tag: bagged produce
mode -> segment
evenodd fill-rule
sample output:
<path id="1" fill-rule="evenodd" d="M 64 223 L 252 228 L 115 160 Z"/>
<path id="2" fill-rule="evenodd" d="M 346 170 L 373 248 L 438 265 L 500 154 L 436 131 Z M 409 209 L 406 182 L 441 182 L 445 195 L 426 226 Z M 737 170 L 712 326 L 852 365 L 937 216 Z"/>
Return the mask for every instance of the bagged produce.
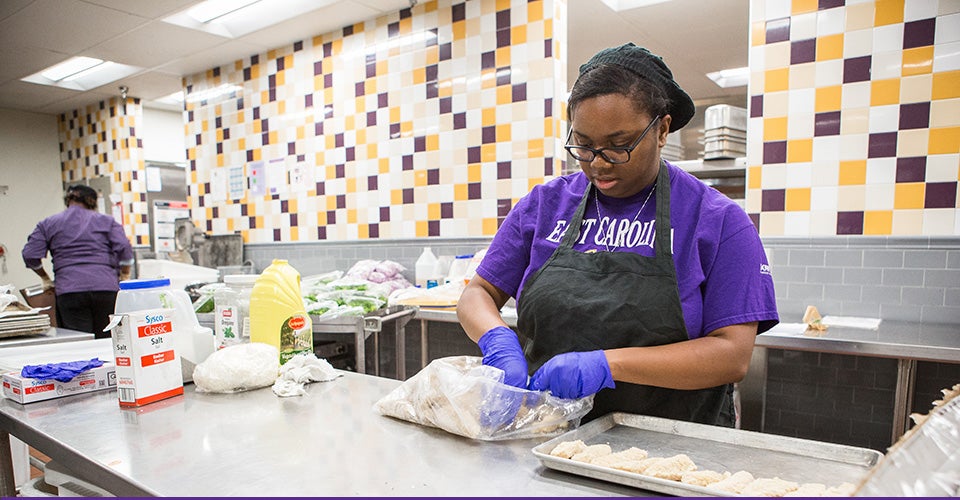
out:
<path id="1" fill-rule="evenodd" d="M 373 409 L 383 415 L 423 425 L 439 428 L 451 433 L 478 440 L 499 440 L 553 437 L 578 427 L 581 419 L 593 408 L 593 396 L 580 399 L 560 399 L 546 392 L 521 389 L 501 383 L 505 373 L 498 368 L 482 365 L 482 358 L 473 356 L 456 356 L 437 359 L 377 402 Z"/>

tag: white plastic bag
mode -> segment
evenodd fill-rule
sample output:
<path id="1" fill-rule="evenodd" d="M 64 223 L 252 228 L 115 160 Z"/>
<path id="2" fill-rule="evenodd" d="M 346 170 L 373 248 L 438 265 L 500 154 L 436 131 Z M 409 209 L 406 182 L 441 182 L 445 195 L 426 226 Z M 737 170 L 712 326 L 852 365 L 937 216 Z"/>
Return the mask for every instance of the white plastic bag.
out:
<path id="1" fill-rule="evenodd" d="M 216 351 L 207 357 L 205 361 L 196 366 L 193 372 L 193 379 L 197 392 L 226 393 L 242 392 L 272 385 L 278 377 L 280 368 L 278 350 L 272 345 L 256 342 L 228 346 Z"/>
<path id="2" fill-rule="evenodd" d="M 482 358 L 473 356 L 457 356 L 437 359 L 376 403 L 373 409 L 383 415 L 423 425 L 439 428 L 451 433 L 479 440 L 498 440 L 554 437 L 577 427 L 582 417 L 593 408 L 593 396 L 580 399 L 560 399 L 545 392 L 520 389 L 502 383 L 504 372 L 498 368 L 482 365 Z"/>

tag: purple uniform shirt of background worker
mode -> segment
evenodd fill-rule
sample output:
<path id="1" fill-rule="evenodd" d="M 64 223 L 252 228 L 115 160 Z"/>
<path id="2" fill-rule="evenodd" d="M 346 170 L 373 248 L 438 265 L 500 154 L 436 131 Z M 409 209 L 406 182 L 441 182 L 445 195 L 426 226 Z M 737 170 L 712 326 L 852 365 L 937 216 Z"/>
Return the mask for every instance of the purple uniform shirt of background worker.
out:
<path id="1" fill-rule="evenodd" d="M 683 315 L 689 339 L 697 338 L 727 325 L 757 321 L 759 334 L 776 325 L 778 319 L 772 275 L 758 233 L 746 213 L 736 203 L 683 170 L 667 162 L 671 184 L 671 217 L 673 254 Z M 553 254 L 588 185 L 588 180 L 581 171 L 537 186 L 513 208 L 498 231 L 477 273 L 491 283 L 521 302 L 523 298 L 523 285 Z M 649 187 L 630 197 L 616 198 L 597 193 L 603 208 L 599 218 L 595 200 L 589 200 L 582 223 L 582 233 L 572 249 L 584 252 L 613 249 L 654 256 L 656 192 L 638 215 L 635 208 L 650 195 Z"/>

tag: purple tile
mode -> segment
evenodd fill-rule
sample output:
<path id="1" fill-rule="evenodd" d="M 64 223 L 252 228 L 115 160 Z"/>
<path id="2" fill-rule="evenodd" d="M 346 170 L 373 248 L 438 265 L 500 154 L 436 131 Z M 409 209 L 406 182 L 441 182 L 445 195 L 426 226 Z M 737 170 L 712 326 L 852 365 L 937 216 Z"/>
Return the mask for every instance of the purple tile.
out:
<path id="1" fill-rule="evenodd" d="M 816 51 L 816 39 L 805 39 L 791 42 L 790 46 L 791 52 L 791 65 L 811 62 L 815 61 Z"/>
<path id="2" fill-rule="evenodd" d="M 375 64 L 377 60 L 376 55 L 376 53 L 372 52 L 365 54 L 365 63 L 368 65 Z"/>
<path id="3" fill-rule="evenodd" d="M 378 176 L 374 175 L 370 175 L 372 176 L 368 176 L 368 183 L 367 190 L 370 191 L 376 191 L 378 188 Z"/>
<path id="4" fill-rule="evenodd" d="M 481 199 L 482 190 L 481 187 L 481 183 L 468 183 L 468 199 Z"/>
<path id="5" fill-rule="evenodd" d="M 467 4 L 463 3 L 460 3 L 452 6 L 451 11 L 451 21 L 453 22 L 462 21 L 466 19 L 465 9 Z"/>
<path id="6" fill-rule="evenodd" d="M 326 221 L 328 225 L 335 225 L 337 220 L 336 211 L 334 210 L 329 210 L 331 211 L 326 211 L 326 216 L 327 221 Z"/>
<path id="7" fill-rule="evenodd" d="M 757 231 L 759 232 L 760 228 L 760 214 L 758 213 L 749 213 L 748 215 Z"/>
<path id="8" fill-rule="evenodd" d="M 482 128 L 482 144 L 492 143 L 496 142 L 496 126 L 487 126 Z"/>
<path id="9" fill-rule="evenodd" d="M 327 42 L 323 44 L 322 48 L 323 58 L 327 58 L 332 56 L 332 42 Z M 252 63 L 253 65 L 253 61 L 251 61 Z"/>
<path id="10" fill-rule="evenodd" d="M 288 200 L 281 200 L 280 206 L 281 210 L 281 213 L 288 213 L 289 211 L 289 204 Z"/>
<path id="11" fill-rule="evenodd" d="M 327 239 L 326 232 L 326 227 L 324 226 L 319 226 L 317 229 L 317 234 L 318 240 L 325 240 Z"/>
<path id="12" fill-rule="evenodd" d="M 554 175 L 554 163 L 553 158 L 549 157 L 544 157 L 544 176 L 548 177 Z"/>
<path id="13" fill-rule="evenodd" d="M 450 97 L 439 98 L 439 113 L 444 114 L 452 112 L 452 98 Z"/>
<path id="14" fill-rule="evenodd" d="M 366 113 L 367 121 L 367 125 L 368 127 L 375 126 L 377 121 L 376 117 L 377 115 L 375 111 L 371 111 Z"/>
<path id="15" fill-rule="evenodd" d="M 821 136 L 840 135 L 841 118 L 841 111 L 832 111 L 830 112 L 817 113 L 815 116 L 815 125 L 814 136 L 817 137 Z"/>
<path id="16" fill-rule="evenodd" d="M 787 41 L 790 39 L 790 18 L 783 18 L 772 20 L 766 22 L 765 31 L 766 31 L 765 38 L 766 44 Z"/>
<path id="17" fill-rule="evenodd" d="M 335 147 L 344 147 L 345 143 L 345 135 L 342 133 L 338 133 L 336 134 L 335 135 Z"/>
<path id="18" fill-rule="evenodd" d="M 414 138 L 414 152 L 422 152 L 426 151 L 426 138 L 423 136 L 418 136 Z"/>
<path id="19" fill-rule="evenodd" d="M 285 61 L 284 57 L 280 57 L 276 59 L 276 67 L 277 71 L 281 71 L 285 69 Z M 220 68 L 216 68 L 217 72 Z"/>
<path id="20" fill-rule="evenodd" d="M 428 99 L 433 99 L 439 97 L 439 87 L 437 82 L 427 82 L 425 85 L 425 97 Z"/>
<path id="21" fill-rule="evenodd" d="M 390 207 L 380 207 L 379 211 L 380 213 L 379 220 L 382 222 L 386 222 L 391 220 L 390 217 Z"/>
<path id="22" fill-rule="evenodd" d="M 467 160 L 468 164 L 475 164 L 481 162 L 481 149 L 479 146 L 467 147 Z"/>
<path id="23" fill-rule="evenodd" d="M 908 129 L 929 128 L 930 101 L 920 102 L 900 105 L 899 114 L 899 129 L 902 130 Z"/>
<path id="24" fill-rule="evenodd" d="M 496 86 L 509 85 L 511 82 L 511 74 L 512 72 L 508 66 L 504 68 L 497 68 L 496 73 Z"/>
<path id="25" fill-rule="evenodd" d="M 521 83 L 512 86 L 512 102 L 521 102 L 526 101 L 526 83 Z"/>
<path id="26" fill-rule="evenodd" d="M 837 234 L 858 235 L 863 235 L 863 225 L 864 213 L 861 211 L 854 211 L 852 212 L 838 212 L 837 217 Z"/>
<path id="27" fill-rule="evenodd" d="M 496 30 L 502 30 L 510 27 L 510 21 L 511 13 L 509 8 L 507 9 L 496 12 Z"/>
<path id="28" fill-rule="evenodd" d="M 367 64 L 366 67 L 366 72 L 365 77 L 368 78 L 372 78 L 376 76 L 376 65 L 375 63 L 373 64 Z"/>
<path id="29" fill-rule="evenodd" d="M 398 138 L 400 135 L 400 124 L 398 123 L 391 123 L 389 126 L 389 133 L 391 138 Z"/>
<path id="30" fill-rule="evenodd" d="M 937 183 L 927 183 L 926 186 L 924 208 L 956 208 L 957 182 L 939 182 Z"/>
<path id="31" fill-rule="evenodd" d="M 298 41 L 294 43 L 294 52 L 302 50 L 303 46 L 303 41 Z"/>
<path id="32" fill-rule="evenodd" d="M 907 49 L 933 45 L 935 40 L 936 18 L 930 18 L 921 20 L 904 23 L 903 40 L 903 49 Z"/>
<path id="33" fill-rule="evenodd" d="M 453 118 L 454 126 L 454 130 L 462 129 L 466 128 L 466 115 L 465 111 L 460 113 L 455 113 Z"/>
<path id="34" fill-rule="evenodd" d="M 289 215 L 290 225 L 292 227 L 297 227 L 298 225 L 298 215 L 297 213 L 293 213 Z"/>
<path id="35" fill-rule="evenodd" d="M 354 29 L 353 25 L 348 25 L 350 26 L 345 26 L 342 31 L 344 37 L 350 36 L 354 33 Z"/>
<path id="36" fill-rule="evenodd" d="M 897 132 L 886 132 L 884 133 L 875 133 L 869 135 L 868 154 L 868 158 L 891 157 L 896 156 L 897 142 Z"/>
<path id="37" fill-rule="evenodd" d="M 273 230 L 273 240 L 274 242 L 278 242 L 282 240 L 281 230 L 278 228 Z"/>
<path id="38" fill-rule="evenodd" d="M 321 75 L 322 73 L 322 60 L 320 61 L 316 61 L 313 66 L 314 70 L 314 76 Z"/>
<path id="39" fill-rule="evenodd" d="M 413 170 L 414 166 L 413 155 L 403 155 L 402 158 L 402 171 L 408 171 Z"/>
<path id="40" fill-rule="evenodd" d="M 543 41 L 544 45 L 544 58 L 552 58 L 552 39 L 547 39 Z"/>
<path id="41" fill-rule="evenodd" d="M 427 82 L 434 82 L 438 81 L 438 64 L 433 64 L 425 67 L 425 77 Z"/>
<path id="42" fill-rule="evenodd" d="M 508 161 L 502 162 L 497 162 L 497 179 L 510 179 L 512 175 L 512 163 Z"/>
<path id="43" fill-rule="evenodd" d="M 315 186 L 315 191 L 317 195 L 325 195 L 325 182 L 321 181 L 322 182 L 317 182 Z"/>
<path id="44" fill-rule="evenodd" d="M 346 160 L 347 162 L 351 162 L 356 160 L 356 150 L 355 146 L 350 146 L 345 149 L 345 154 Z"/>
<path id="45" fill-rule="evenodd" d="M 843 75 L 843 83 L 849 83 L 863 81 L 869 81 L 871 72 L 872 56 L 863 56 L 844 60 Z"/>
<path id="46" fill-rule="evenodd" d="M 445 43 L 439 45 L 438 56 L 439 54 L 438 61 L 444 61 L 452 59 L 452 43 Z"/>
<path id="47" fill-rule="evenodd" d="M 497 48 L 509 47 L 511 43 L 511 29 L 502 29 L 496 31 L 496 38 Z"/>
<path id="48" fill-rule="evenodd" d="M 263 132 L 261 135 L 261 145 L 269 145 L 270 143 L 269 136 L 269 132 Z"/>
<path id="49" fill-rule="evenodd" d="M 363 82 L 357 82 L 355 85 L 355 95 L 356 97 L 360 97 L 365 95 L 365 83 Z"/>
<path id="50" fill-rule="evenodd" d="M 287 154 L 290 156 L 295 156 L 296 154 L 296 143 L 294 142 L 289 142 L 287 146 L 288 148 Z"/>
<path id="51" fill-rule="evenodd" d="M 400 31 L 399 22 L 393 22 L 388 24 L 388 38 L 392 39 L 398 36 Z"/>
<path id="52" fill-rule="evenodd" d="M 384 92 L 383 93 L 379 93 L 377 97 L 378 108 L 382 108 L 390 106 L 389 105 L 388 93 Z"/>
<path id="53" fill-rule="evenodd" d="M 440 169 L 427 169 L 427 185 L 440 185 Z"/>
<path id="54" fill-rule="evenodd" d="M 763 160 L 764 164 L 781 163 L 785 163 L 786 159 L 787 141 L 775 141 L 773 142 L 765 142 L 763 146 Z"/>
<path id="55" fill-rule="evenodd" d="M 495 52 L 491 51 L 487 52 L 481 54 L 481 69 L 490 69 L 495 68 L 495 64 L 496 60 L 495 56 Z"/>
<path id="56" fill-rule="evenodd" d="M 256 227 L 256 218 L 255 216 L 252 216 L 248 217 L 248 225 L 249 229 L 255 229 Z"/>
<path id="57" fill-rule="evenodd" d="M 324 83 L 324 88 L 331 88 L 333 85 L 333 75 L 331 74 L 325 74 L 323 79 Z"/>
<path id="58" fill-rule="evenodd" d="M 553 117 L 553 98 L 548 98 L 544 100 L 544 117 Z"/>
<path id="59" fill-rule="evenodd" d="M 345 165 L 341 164 L 337 164 L 336 166 L 335 164 L 335 178 L 345 178 Z M 344 208 L 342 207 L 337 207 L 340 208 Z"/>
<path id="60" fill-rule="evenodd" d="M 314 95 L 310 94 L 305 96 L 304 102 L 305 108 L 312 108 L 313 106 L 313 96 Z"/>
<path id="61" fill-rule="evenodd" d="M 410 204 L 414 203 L 414 192 L 413 188 L 403 188 L 402 191 L 402 204 Z"/>
<path id="62" fill-rule="evenodd" d="M 368 225 L 368 234 L 370 238 L 379 238 L 379 224 L 377 223 L 373 223 Z"/>
<path id="63" fill-rule="evenodd" d="M 509 213 L 512 207 L 512 201 L 509 199 L 497 199 L 497 207 L 498 217 L 506 217 Z"/>
<path id="64" fill-rule="evenodd" d="M 762 190 L 761 206 L 762 211 L 766 212 L 777 211 L 784 211 L 785 205 L 785 189 L 774 189 L 772 190 Z"/>
<path id="65" fill-rule="evenodd" d="M 750 117 L 763 117 L 763 95 L 757 95 L 751 96 L 750 107 Z"/>
<path id="66" fill-rule="evenodd" d="M 454 217 L 454 210 L 452 202 L 444 202 L 440 204 L 441 214 L 441 219 L 450 219 Z"/>
<path id="67" fill-rule="evenodd" d="M 428 221 L 428 236 L 434 237 L 436 236 L 440 236 L 440 225 L 439 221 L 433 220 Z"/>
<path id="68" fill-rule="evenodd" d="M 923 182 L 925 178 L 926 157 L 908 157 L 904 158 L 897 158 L 896 165 L 896 173 L 895 182 L 899 183 L 910 182 Z"/>

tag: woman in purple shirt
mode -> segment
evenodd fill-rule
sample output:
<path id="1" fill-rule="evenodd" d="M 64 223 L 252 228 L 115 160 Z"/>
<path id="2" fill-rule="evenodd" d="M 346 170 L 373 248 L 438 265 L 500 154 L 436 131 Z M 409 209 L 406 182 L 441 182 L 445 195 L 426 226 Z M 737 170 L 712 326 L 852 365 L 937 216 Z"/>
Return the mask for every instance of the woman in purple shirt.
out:
<path id="1" fill-rule="evenodd" d="M 733 384 L 746 375 L 756 335 L 778 323 L 772 277 L 759 236 L 749 217 L 736 203 L 659 157 L 668 135 L 686 125 L 696 109 L 660 57 L 631 43 L 599 52 L 584 65 L 569 97 L 570 132 L 566 147 L 582 171 L 537 186 L 516 204 L 498 231 L 484 259 L 458 302 L 458 317 L 469 337 L 479 343 L 485 364 L 503 369 L 506 384 L 551 392 L 564 399 L 595 395 L 593 409 L 584 421 L 617 411 L 727 426 L 734 426 Z M 508 328 L 498 311 L 511 296 L 518 298 L 518 334 Z"/>
<path id="2" fill-rule="evenodd" d="M 109 315 L 113 313 L 119 282 L 128 279 L 133 258 L 132 247 L 121 226 L 112 217 L 96 212 L 97 192 L 88 186 L 75 185 L 68 188 L 64 199 L 67 209 L 39 222 L 21 252 L 25 265 L 40 276 L 45 289 L 55 289 L 57 326 L 95 334 L 96 338 L 106 338 L 111 335 L 102 331 L 109 321 Z M 55 283 L 44 270 L 42 262 L 49 252 L 52 258 Z"/>

